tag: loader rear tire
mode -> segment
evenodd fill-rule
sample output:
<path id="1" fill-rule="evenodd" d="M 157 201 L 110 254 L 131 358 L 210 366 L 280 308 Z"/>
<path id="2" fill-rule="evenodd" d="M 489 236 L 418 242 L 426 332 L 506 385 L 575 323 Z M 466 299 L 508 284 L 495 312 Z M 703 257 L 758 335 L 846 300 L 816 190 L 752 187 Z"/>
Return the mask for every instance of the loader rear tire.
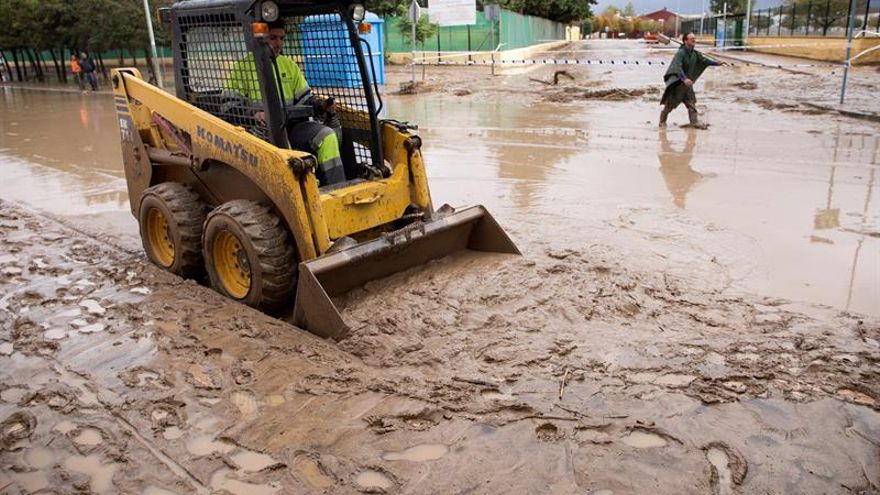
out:
<path id="1" fill-rule="evenodd" d="M 147 188 L 142 195 L 139 211 L 139 228 L 143 246 L 148 258 L 155 264 L 170 272 L 186 278 L 194 278 L 202 275 L 204 267 L 202 257 L 202 231 L 207 211 L 207 207 L 193 190 L 181 183 L 167 182 Z"/>
<path id="2" fill-rule="evenodd" d="M 207 217 L 203 238 L 203 253 L 206 267 L 212 286 L 220 293 L 254 308 L 270 312 L 284 305 L 292 305 L 296 278 L 297 264 L 289 236 L 280 219 L 267 208 L 254 201 L 234 200 L 217 207 Z"/>

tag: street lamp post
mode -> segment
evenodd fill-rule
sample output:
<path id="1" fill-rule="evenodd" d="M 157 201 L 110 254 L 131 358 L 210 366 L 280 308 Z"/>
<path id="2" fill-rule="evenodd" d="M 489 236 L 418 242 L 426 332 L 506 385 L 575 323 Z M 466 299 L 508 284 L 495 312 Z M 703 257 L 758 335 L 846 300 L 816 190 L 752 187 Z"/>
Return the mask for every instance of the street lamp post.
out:
<path id="1" fill-rule="evenodd" d="M 159 64 L 151 16 L 149 6 L 149 0 L 143 0 L 145 14 L 148 31 L 152 60 L 153 70 L 156 77 L 156 81 L 159 88 L 163 88 L 163 80 Z"/>

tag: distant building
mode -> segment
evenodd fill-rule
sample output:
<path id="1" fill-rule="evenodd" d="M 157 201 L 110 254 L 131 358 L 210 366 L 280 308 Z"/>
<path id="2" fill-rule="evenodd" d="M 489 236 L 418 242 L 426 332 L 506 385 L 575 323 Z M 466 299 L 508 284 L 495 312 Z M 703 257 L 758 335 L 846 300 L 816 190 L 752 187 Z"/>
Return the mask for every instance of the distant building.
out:
<path id="1" fill-rule="evenodd" d="M 652 20 L 658 23 L 661 27 L 661 31 L 668 36 L 678 36 L 678 15 L 664 7 L 663 9 L 640 16 L 642 18 Z"/>

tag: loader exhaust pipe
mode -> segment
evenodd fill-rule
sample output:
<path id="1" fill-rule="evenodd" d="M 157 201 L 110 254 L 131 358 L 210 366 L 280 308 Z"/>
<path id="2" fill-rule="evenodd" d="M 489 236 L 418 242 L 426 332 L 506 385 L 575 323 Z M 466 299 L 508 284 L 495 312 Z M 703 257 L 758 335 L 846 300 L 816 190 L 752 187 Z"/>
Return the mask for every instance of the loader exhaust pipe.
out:
<path id="1" fill-rule="evenodd" d="M 402 229 L 356 245 L 344 251 L 327 254 L 299 264 L 299 276 L 293 318 L 296 325 L 322 337 L 340 340 L 348 336 L 349 330 L 332 299 L 364 284 L 460 251 L 468 249 L 476 251 L 521 254 L 517 247 L 483 206 L 475 206 L 454 213 L 435 215 L 431 220 L 412 224 Z"/>

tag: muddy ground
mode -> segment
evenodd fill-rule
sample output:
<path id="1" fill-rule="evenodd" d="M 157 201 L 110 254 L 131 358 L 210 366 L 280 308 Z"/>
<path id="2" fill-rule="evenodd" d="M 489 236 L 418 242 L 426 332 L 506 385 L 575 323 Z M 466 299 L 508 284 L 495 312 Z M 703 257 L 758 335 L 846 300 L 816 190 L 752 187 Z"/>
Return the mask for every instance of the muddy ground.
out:
<path id="1" fill-rule="evenodd" d="M 392 69 L 388 95 L 390 108 L 422 123 L 435 203 L 486 203 L 524 251 L 523 257 L 464 253 L 366 286 L 338 301 L 354 335 L 335 344 L 222 298 L 206 287 L 168 275 L 147 263 L 139 249 L 111 152 L 67 150 L 84 174 L 51 162 L 64 153 L 41 143 L 57 132 L 29 133 L 36 142 L 19 140 L 28 112 L 3 117 L 3 181 L 0 217 L 0 493 L 234 493 L 576 493 L 581 494 L 880 493 L 880 320 L 873 308 L 877 286 L 877 209 L 873 205 L 877 125 L 830 112 L 816 115 L 803 106 L 765 108 L 756 98 L 790 105 L 784 79 L 774 98 L 775 76 L 735 71 L 702 83 L 700 106 L 712 127 L 706 131 L 672 129 L 658 136 L 651 74 L 578 68 L 548 91 L 554 68 L 510 69 L 494 79 L 482 68 L 427 68 L 429 93 L 394 97 L 389 94 L 409 72 Z M 787 200 L 767 191 L 785 191 L 777 177 L 785 177 L 792 203 L 806 203 L 807 228 L 789 236 Z M 824 202 L 827 164 L 838 195 Z M 618 99 L 582 98 L 584 92 L 611 89 Z M 774 148 L 753 169 L 754 151 Z M 748 125 L 774 137 L 763 141 L 748 133 Z M 854 245 L 867 261 L 850 265 Z M 473 165 L 478 158 L 498 169 L 491 172 Z M 591 164 L 614 169 L 606 180 Z"/>

